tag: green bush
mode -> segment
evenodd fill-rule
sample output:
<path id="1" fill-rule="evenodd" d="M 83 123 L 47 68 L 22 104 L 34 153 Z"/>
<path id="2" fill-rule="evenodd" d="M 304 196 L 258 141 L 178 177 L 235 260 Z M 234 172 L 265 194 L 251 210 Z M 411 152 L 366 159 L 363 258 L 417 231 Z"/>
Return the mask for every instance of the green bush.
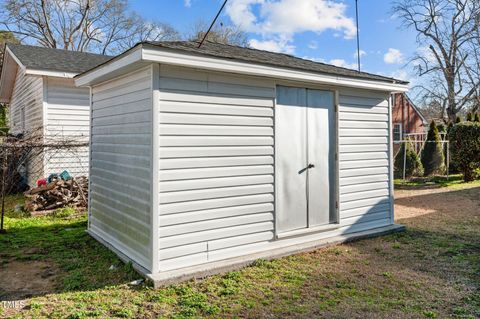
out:
<path id="1" fill-rule="evenodd" d="M 402 143 L 401 147 L 396 156 L 394 162 L 394 168 L 395 178 L 403 178 L 404 162 L 405 160 L 405 177 L 409 178 L 415 176 L 423 176 L 424 169 L 419 157 L 414 149 L 412 144 L 410 140 L 408 140 L 404 143 Z"/>
<path id="2" fill-rule="evenodd" d="M 466 121 L 472 122 L 474 118 L 472 113 L 470 112 L 468 112 L 466 117 Z"/>
<path id="3" fill-rule="evenodd" d="M 480 168 L 480 123 L 474 122 L 467 122 L 454 125 L 449 135 L 450 141 L 450 147 L 452 159 L 453 159 L 460 170 L 463 174 L 464 181 L 468 182 L 474 180 L 478 175 L 478 171 Z"/>
<path id="4" fill-rule="evenodd" d="M 480 122 L 480 113 L 476 112 L 478 113 L 475 113 L 474 118 L 474 122 Z"/>
<path id="5" fill-rule="evenodd" d="M 426 176 L 434 174 L 445 174 L 445 159 L 442 145 L 439 134 L 438 129 L 434 121 L 432 119 L 428 133 L 426 142 L 421 157 L 421 161 L 424 168 L 424 172 Z"/>

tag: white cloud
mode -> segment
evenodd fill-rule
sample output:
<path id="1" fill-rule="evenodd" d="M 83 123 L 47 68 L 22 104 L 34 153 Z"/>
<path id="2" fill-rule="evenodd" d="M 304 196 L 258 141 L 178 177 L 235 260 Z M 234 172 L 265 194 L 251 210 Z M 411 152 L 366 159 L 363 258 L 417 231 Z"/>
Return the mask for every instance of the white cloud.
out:
<path id="1" fill-rule="evenodd" d="M 329 61 L 329 64 L 331 64 L 335 66 L 351 69 L 358 69 L 358 67 L 357 63 L 349 63 L 347 62 L 343 59 L 333 59 Z"/>
<path id="2" fill-rule="evenodd" d="M 250 39 L 249 44 L 252 48 L 274 52 L 278 52 L 282 53 L 293 54 L 295 50 L 295 46 L 292 45 L 286 40 L 279 39 L 275 40 L 264 40 Z"/>
<path id="3" fill-rule="evenodd" d="M 277 36 L 288 42 L 292 42 L 295 34 L 309 31 L 319 33 L 329 30 L 333 30 L 334 34 L 342 36 L 347 39 L 355 38 L 356 30 L 354 20 L 346 15 L 346 11 L 347 7 L 344 3 L 337 0 L 231 0 L 226 7 L 226 12 L 234 24 L 244 31 L 258 34 L 262 36 L 264 42 L 269 42 Z"/>
<path id="4" fill-rule="evenodd" d="M 392 48 L 389 48 L 387 53 L 385 53 L 384 58 L 384 62 L 388 64 L 399 64 L 403 63 L 404 59 L 403 55 L 400 50 Z"/>
<path id="5" fill-rule="evenodd" d="M 189 7 L 187 8 L 191 7 L 191 0 L 184 0 L 184 3 L 185 7 Z"/>
<path id="6" fill-rule="evenodd" d="M 362 57 L 366 55 L 367 54 L 364 50 L 360 50 L 359 53 L 360 53 L 360 57 Z M 354 58 L 357 58 L 358 57 L 358 53 L 356 50 L 353 55 Z"/>

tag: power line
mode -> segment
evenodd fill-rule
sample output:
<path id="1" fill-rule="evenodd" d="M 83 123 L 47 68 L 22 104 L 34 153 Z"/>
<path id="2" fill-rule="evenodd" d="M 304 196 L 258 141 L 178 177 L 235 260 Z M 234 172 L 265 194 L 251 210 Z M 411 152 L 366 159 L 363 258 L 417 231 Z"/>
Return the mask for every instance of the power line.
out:
<path id="1" fill-rule="evenodd" d="M 358 72 L 361 72 L 361 60 L 360 47 L 359 28 L 359 24 L 358 5 L 358 0 L 355 0 L 356 12 L 356 18 L 357 44 L 357 58 L 358 68 Z"/>
<path id="2" fill-rule="evenodd" d="M 228 0 L 225 0 L 223 4 L 217 13 L 217 14 L 211 24 L 209 28 L 202 39 L 198 46 L 199 49 L 203 44 L 212 28 L 214 25 L 216 21 L 226 4 Z"/>

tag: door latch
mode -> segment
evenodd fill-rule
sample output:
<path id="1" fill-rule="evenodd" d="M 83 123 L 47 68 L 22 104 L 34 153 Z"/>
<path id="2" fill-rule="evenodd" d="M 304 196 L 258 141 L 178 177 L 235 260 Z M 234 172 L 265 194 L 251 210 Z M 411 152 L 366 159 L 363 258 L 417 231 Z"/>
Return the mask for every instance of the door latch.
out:
<path id="1" fill-rule="evenodd" d="M 310 163 L 311 164 L 308 164 L 307 168 L 310 169 L 315 167 L 315 165 Z"/>

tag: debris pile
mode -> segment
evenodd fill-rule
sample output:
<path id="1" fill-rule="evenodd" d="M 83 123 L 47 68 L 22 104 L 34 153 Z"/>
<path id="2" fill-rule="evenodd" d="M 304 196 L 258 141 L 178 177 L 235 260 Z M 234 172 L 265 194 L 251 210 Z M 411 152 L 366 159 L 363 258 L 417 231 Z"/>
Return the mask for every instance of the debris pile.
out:
<path id="1" fill-rule="evenodd" d="M 88 178 L 84 176 L 77 177 L 66 180 L 62 179 L 60 176 L 51 179 L 49 183 L 27 191 L 24 194 L 26 198 L 25 210 L 33 212 L 33 211 L 50 210 L 66 207 L 71 207 L 80 209 L 87 207 L 88 189 Z"/>

